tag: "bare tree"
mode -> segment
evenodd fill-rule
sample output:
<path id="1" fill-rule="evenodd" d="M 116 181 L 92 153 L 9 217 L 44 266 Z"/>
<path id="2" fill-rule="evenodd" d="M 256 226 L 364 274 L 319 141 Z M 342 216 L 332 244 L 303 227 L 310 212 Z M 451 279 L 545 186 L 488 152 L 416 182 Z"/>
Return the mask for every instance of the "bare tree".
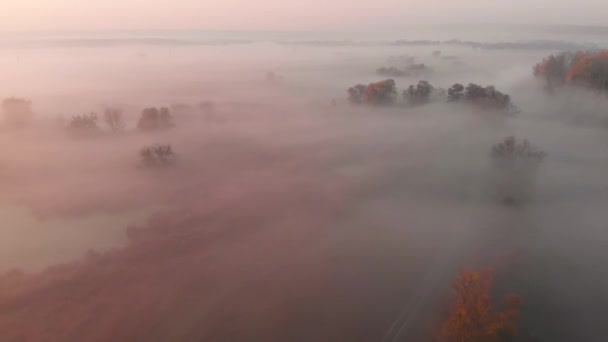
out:
<path id="1" fill-rule="evenodd" d="M 122 111 L 120 109 L 112 107 L 108 107 L 104 109 L 104 120 L 107 126 L 114 132 L 120 132 L 124 130 L 125 124 Z"/>

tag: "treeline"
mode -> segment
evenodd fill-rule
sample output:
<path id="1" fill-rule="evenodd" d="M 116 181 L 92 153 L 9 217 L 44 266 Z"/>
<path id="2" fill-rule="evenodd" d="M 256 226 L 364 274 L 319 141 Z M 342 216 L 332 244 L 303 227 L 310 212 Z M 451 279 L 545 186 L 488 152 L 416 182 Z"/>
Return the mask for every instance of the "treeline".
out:
<path id="1" fill-rule="evenodd" d="M 408 88 L 401 92 L 401 97 L 408 105 L 417 106 L 435 102 L 462 103 L 471 104 L 484 109 L 500 111 L 506 113 L 516 113 L 517 109 L 511 100 L 510 96 L 499 91 L 493 86 L 482 86 L 472 83 L 467 86 L 457 83 L 451 86 L 447 91 L 442 88 L 437 88 L 426 81 L 420 81 L 418 84 L 409 86 Z M 349 102 L 359 105 L 361 104 L 380 105 L 391 105 L 397 103 L 399 92 L 393 79 L 388 79 L 382 81 L 371 83 L 367 85 L 362 84 L 358 84 L 352 87 L 347 90 Z"/>

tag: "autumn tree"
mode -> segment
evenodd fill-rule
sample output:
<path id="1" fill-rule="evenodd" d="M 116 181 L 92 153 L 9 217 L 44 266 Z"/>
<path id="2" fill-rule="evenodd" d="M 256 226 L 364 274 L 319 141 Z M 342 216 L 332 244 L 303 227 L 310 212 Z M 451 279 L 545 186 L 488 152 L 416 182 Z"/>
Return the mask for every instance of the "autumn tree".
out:
<path id="1" fill-rule="evenodd" d="M 25 99 L 12 97 L 2 100 L 2 110 L 4 118 L 5 123 L 9 126 L 15 128 L 21 128 L 26 126 L 30 124 L 33 119 L 34 114 L 32 110 L 32 106 L 31 101 Z"/>
<path id="2" fill-rule="evenodd" d="M 397 96 L 396 82 L 392 79 L 385 80 L 369 84 L 366 89 L 364 95 L 365 102 L 371 104 L 381 105 L 392 104 Z"/>
<path id="3" fill-rule="evenodd" d="M 505 297 L 503 311 L 497 311 L 492 300 L 493 270 L 484 270 L 480 271 L 463 271 L 453 280 L 452 285 L 455 295 L 447 318 L 444 322 L 438 338 L 441 342 L 502 342 L 510 341 L 518 335 L 519 309 L 521 305 L 521 300 L 519 296 L 511 295 Z"/>
<path id="4" fill-rule="evenodd" d="M 598 90 L 605 91 L 608 89 L 608 51 L 599 51 L 599 52 L 582 56 L 573 64 L 566 75 L 566 79 L 570 82 L 586 85 Z"/>

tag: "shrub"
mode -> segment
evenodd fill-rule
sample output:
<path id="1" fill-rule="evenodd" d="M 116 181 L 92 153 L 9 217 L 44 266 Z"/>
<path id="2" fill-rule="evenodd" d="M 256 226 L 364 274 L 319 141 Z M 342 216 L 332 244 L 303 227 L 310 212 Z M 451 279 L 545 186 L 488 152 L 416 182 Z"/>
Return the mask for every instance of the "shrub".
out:
<path id="1" fill-rule="evenodd" d="M 119 132 L 125 129 L 125 123 L 123 117 L 122 111 L 117 108 L 108 107 L 104 109 L 104 120 L 107 126 L 114 132 Z"/>
<path id="2" fill-rule="evenodd" d="M 151 146 L 146 146 L 140 151 L 140 155 L 143 166 L 148 167 L 160 167 L 174 164 L 175 156 L 171 145 L 153 145 Z"/>
<path id="3" fill-rule="evenodd" d="M 174 127 L 173 120 L 171 113 L 169 109 L 165 107 L 159 108 L 152 107 L 144 109 L 138 123 L 138 129 L 145 131 L 150 131 L 167 129 L 173 127 Z"/>
<path id="4" fill-rule="evenodd" d="M 20 98 L 11 97 L 3 100 L 2 103 L 2 110 L 4 118 L 5 123 L 9 126 L 15 128 L 21 128 L 29 125 L 32 121 L 34 114 L 31 107 L 31 101 Z"/>

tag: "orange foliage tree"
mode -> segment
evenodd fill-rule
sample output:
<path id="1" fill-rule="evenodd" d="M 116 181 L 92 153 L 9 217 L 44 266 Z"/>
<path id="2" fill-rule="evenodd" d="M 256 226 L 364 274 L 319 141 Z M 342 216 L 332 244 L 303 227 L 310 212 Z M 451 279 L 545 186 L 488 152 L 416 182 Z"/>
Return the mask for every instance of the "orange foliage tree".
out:
<path id="1" fill-rule="evenodd" d="M 456 293 L 455 298 L 451 306 L 449 315 L 443 324 L 439 338 L 440 342 L 499 342 L 508 341 L 518 335 L 519 308 L 522 300 L 516 295 L 505 296 L 505 307 L 503 311 L 497 312 L 494 307 L 491 295 L 493 276 L 493 270 L 485 270 L 480 272 L 472 271 L 461 272 L 451 284 Z"/>
<path id="2" fill-rule="evenodd" d="M 584 55 L 573 64 L 566 75 L 566 79 L 571 82 L 582 83 L 593 87 L 602 90 L 608 89 L 608 51 L 600 51 L 596 53 Z"/>

